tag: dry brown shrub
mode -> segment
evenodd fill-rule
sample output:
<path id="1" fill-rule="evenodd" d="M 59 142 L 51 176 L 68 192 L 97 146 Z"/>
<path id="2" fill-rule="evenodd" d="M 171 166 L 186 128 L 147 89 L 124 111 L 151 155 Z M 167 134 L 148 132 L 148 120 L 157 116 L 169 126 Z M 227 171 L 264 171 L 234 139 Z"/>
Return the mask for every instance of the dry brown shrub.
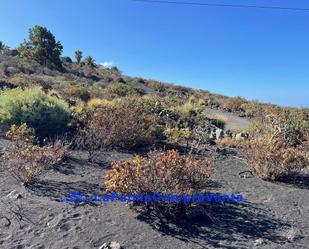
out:
<path id="1" fill-rule="evenodd" d="M 153 194 L 158 192 L 162 194 L 166 194 L 189 195 L 194 194 L 203 189 L 212 172 L 212 162 L 206 158 L 202 160 L 197 160 L 192 154 L 186 155 L 180 155 L 176 150 L 170 150 L 165 152 L 157 151 L 150 152 L 147 157 L 136 156 L 134 160 L 116 161 L 112 162 L 112 169 L 107 173 L 105 185 L 106 185 L 107 191 L 128 194 Z M 178 207 L 183 207 L 183 202 L 177 203 L 160 203 L 162 202 L 156 204 L 152 203 L 151 204 L 155 205 L 155 208 L 167 210 L 173 206 L 174 210 Z"/>
<path id="2" fill-rule="evenodd" d="M 216 145 L 217 144 L 223 147 L 233 148 L 237 148 L 240 149 L 244 147 L 245 145 L 244 141 L 237 140 L 233 138 L 227 137 L 224 138 L 216 141 Z"/>
<path id="3" fill-rule="evenodd" d="M 262 179 L 267 180 L 276 180 L 282 176 L 290 174 L 292 172 L 297 171 L 301 169 L 309 167 L 308 146 L 306 151 L 304 148 L 288 147 L 285 140 L 280 140 L 268 141 L 264 139 L 258 139 L 250 141 L 243 149 L 243 154 L 249 168 L 256 176 Z"/>
<path id="4" fill-rule="evenodd" d="M 35 139 L 34 135 L 34 131 L 31 127 L 30 129 L 25 123 L 20 126 L 13 125 L 10 130 L 7 134 L 7 136 L 12 142 L 12 147 L 9 151 L 5 153 L 3 157 L 7 162 L 6 166 L 8 171 L 18 180 L 24 184 L 30 181 L 40 174 L 45 170 L 56 164 L 61 163 L 65 156 L 67 151 L 68 146 L 65 145 L 59 140 L 45 146 L 39 147 L 41 146 L 34 145 Z"/>
<path id="5" fill-rule="evenodd" d="M 166 87 L 163 83 L 155 81 L 148 81 L 146 84 L 147 86 L 155 91 L 160 92 L 164 92 L 166 91 Z"/>
<path id="6" fill-rule="evenodd" d="M 246 102 L 243 98 L 239 97 L 235 97 L 230 99 L 224 104 L 226 105 L 224 105 L 226 109 L 228 109 L 232 111 L 240 111 L 240 112 L 244 111 L 242 107 Z"/>
<path id="7" fill-rule="evenodd" d="M 86 108 L 77 115 L 83 127 L 79 133 L 77 140 L 79 144 L 90 152 L 102 148 L 115 147 L 129 149 L 135 148 L 141 146 L 150 145 L 155 143 L 160 133 L 158 125 L 158 117 L 153 114 L 151 109 L 147 102 L 137 98 L 125 98 L 104 103 L 97 105 L 92 108 Z"/>
<path id="8" fill-rule="evenodd" d="M 292 172 L 301 170 L 301 169 L 309 167 L 309 158 L 308 154 L 309 148 L 309 114 L 307 109 L 293 109 L 283 108 L 276 106 L 268 106 L 264 117 L 256 120 L 250 125 L 249 132 L 252 138 L 253 138 L 243 150 L 245 158 L 250 169 L 259 177 L 263 179 L 268 179 L 275 180 L 284 175 L 288 175 Z"/>
<path id="9" fill-rule="evenodd" d="M 263 104 L 259 103 L 257 100 L 252 100 L 254 101 L 248 101 L 243 104 L 241 106 L 244 111 L 246 116 L 249 117 L 259 117 L 263 116 L 265 112 L 263 108 Z"/>
<path id="10" fill-rule="evenodd" d="M 306 135 L 309 131 L 309 112 L 302 110 L 293 110 L 285 109 L 278 107 L 272 109 L 272 112 L 268 114 L 264 120 L 264 124 L 268 125 L 268 127 L 271 127 L 272 131 L 271 139 L 282 139 L 286 141 L 287 145 L 295 147 L 300 145 L 306 141 Z"/>

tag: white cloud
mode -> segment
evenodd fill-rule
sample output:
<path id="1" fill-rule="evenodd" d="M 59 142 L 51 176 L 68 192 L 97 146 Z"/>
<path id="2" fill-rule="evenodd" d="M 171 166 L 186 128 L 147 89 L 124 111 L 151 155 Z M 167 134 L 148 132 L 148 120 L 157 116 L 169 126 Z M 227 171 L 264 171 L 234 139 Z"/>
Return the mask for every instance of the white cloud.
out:
<path id="1" fill-rule="evenodd" d="M 107 62 L 98 63 L 102 66 L 108 68 L 113 66 L 114 64 L 114 62 L 110 61 L 105 61 Z"/>

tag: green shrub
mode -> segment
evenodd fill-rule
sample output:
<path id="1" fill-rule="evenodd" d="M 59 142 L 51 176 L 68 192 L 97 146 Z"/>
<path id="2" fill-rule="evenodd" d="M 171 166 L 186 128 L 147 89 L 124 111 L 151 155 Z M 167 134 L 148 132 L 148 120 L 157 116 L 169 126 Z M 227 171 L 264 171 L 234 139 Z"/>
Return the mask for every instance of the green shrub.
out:
<path id="1" fill-rule="evenodd" d="M 87 87 L 82 86 L 78 84 L 65 84 L 63 88 L 61 89 L 60 90 L 62 94 L 63 94 L 65 99 L 68 98 L 78 98 L 85 102 L 89 100 L 91 97 Z"/>
<path id="2" fill-rule="evenodd" d="M 175 113 L 178 118 L 176 123 L 177 123 L 176 127 L 181 128 L 187 128 L 191 129 L 202 121 L 203 122 L 206 118 L 206 117 L 203 113 L 203 108 L 201 108 L 201 107 L 187 102 L 187 103 L 178 106 L 174 108 L 171 110 Z"/>
<path id="3" fill-rule="evenodd" d="M 167 137 L 168 141 L 173 142 L 183 142 L 181 141 L 187 142 L 188 145 L 190 139 L 192 139 L 192 132 L 188 129 L 184 129 L 170 128 L 166 128 L 164 132 L 164 133 Z"/>
<path id="4" fill-rule="evenodd" d="M 144 90 L 138 87 L 132 86 L 133 85 L 129 85 L 122 83 L 118 83 L 111 85 L 109 88 L 109 92 L 118 96 L 122 97 L 130 95 L 137 95 L 141 96 L 141 95 L 145 94 Z"/>
<path id="5" fill-rule="evenodd" d="M 36 135 L 40 137 L 53 136 L 65 131 L 70 117 L 70 113 L 65 102 L 55 97 L 45 94 L 42 90 L 35 88 L 23 90 L 19 88 L 8 90 L 0 93 L 0 121 L 9 123 L 10 124 L 20 124 L 25 123 L 32 127 L 36 130 Z"/>
<path id="6" fill-rule="evenodd" d="M 155 91 L 160 92 L 164 92 L 166 89 L 166 87 L 163 83 L 155 81 L 151 80 L 153 81 L 147 81 L 146 85 L 148 85 L 146 86 L 154 90 Z"/>

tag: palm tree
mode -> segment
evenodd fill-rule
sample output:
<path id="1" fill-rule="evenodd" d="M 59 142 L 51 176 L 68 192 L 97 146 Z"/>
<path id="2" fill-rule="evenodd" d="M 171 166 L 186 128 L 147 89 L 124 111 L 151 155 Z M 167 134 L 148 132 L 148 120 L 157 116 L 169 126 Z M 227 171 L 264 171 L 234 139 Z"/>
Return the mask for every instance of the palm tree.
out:
<path id="1" fill-rule="evenodd" d="M 9 48 L 5 45 L 5 43 L 1 41 L 0 42 L 0 53 L 3 53 L 1 52 L 5 50 Z"/>
<path id="2" fill-rule="evenodd" d="M 84 59 L 85 65 L 86 65 L 90 67 L 90 68 L 94 68 L 95 66 L 95 61 L 93 57 L 92 56 L 88 56 Z"/>
<path id="3" fill-rule="evenodd" d="M 80 63 L 81 61 L 83 52 L 79 50 L 75 51 L 75 56 L 77 63 Z"/>

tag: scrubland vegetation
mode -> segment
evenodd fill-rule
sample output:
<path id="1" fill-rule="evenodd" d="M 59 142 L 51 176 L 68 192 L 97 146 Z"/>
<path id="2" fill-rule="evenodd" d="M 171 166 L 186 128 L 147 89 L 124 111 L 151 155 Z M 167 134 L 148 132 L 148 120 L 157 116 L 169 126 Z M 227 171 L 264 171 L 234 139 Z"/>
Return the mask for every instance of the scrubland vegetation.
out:
<path id="1" fill-rule="evenodd" d="M 213 139 L 208 135 L 213 127 L 224 129 L 226 120 L 220 116 L 209 118 L 204 113 L 205 107 L 223 110 L 245 117 L 251 118 L 252 122 L 249 131 L 249 140 L 239 141 L 232 137 L 221 139 L 217 137 L 217 144 L 241 149 L 249 168 L 256 176 L 266 180 L 274 180 L 293 171 L 307 168 L 309 164 L 309 109 L 285 108 L 246 100 L 240 97 L 231 98 L 213 94 L 203 90 L 197 90 L 150 80 L 125 76 L 116 68 L 105 68 L 96 64 L 94 58 L 90 56 L 83 58 L 83 52 L 78 49 L 75 53 L 75 61 L 68 57 L 61 58 L 62 46 L 48 30 L 38 25 L 29 31 L 29 38 L 17 49 L 9 49 L 1 42 L 0 67 L 0 122 L 12 125 L 7 137 L 12 141 L 12 149 L 4 155 L 8 170 L 23 183 L 29 182 L 45 170 L 62 161 L 69 147 L 58 138 L 66 136 L 73 149 L 88 150 L 90 162 L 94 151 L 115 149 L 130 150 L 139 153 L 140 149 L 162 148 L 169 143 L 183 145 L 187 148 L 186 153 L 181 155 L 176 151 L 154 151 L 143 157 L 139 156 L 130 161 L 115 161 L 105 183 L 109 191 L 153 193 L 157 191 L 171 193 L 192 193 L 200 190 L 211 173 L 211 164 L 209 159 L 198 160 L 187 151 L 206 145 Z M 45 44 L 40 43 L 41 36 L 50 41 Z"/>
<path id="2" fill-rule="evenodd" d="M 93 100 L 76 108 L 75 118 L 80 128 L 78 132 L 77 142 L 81 147 L 90 151 L 94 151 L 103 148 L 117 148 L 131 149 L 143 146 L 153 145 L 160 136 L 160 128 L 158 125 L 158 117 L 153 114 L 150 103 L 146 99 L 128 98 L 121 99 L 114 99 L 113 101 L 103 100 Z"/>
<path id="3" fill-rule="evenodd" d="M 4 154 L 4 158 L 7 162 L 8 169 L 16 179 L 25 184 L 32 180 L 37 176 L 54 165 L 61 163 L 65 157 L 68 147 L 60 140 L 54 140 L 53 142 L 39 146 L 37 145 L 38 141 L 37 142 L 34 133 L 34 129 L 30 128 L 25 124 L 19 125 L 21 126 L 12 125 L 10 129 L 7 134 L 7 136 L 12 142 L 12 147 L 10 151 Z"/>
<path id="4" fill-rule="evenodd" d="M 308 140 L 309 128 L 309 115 L 308 110 L 294 110 L 284 109 L 277 107 L 265 109 L 266 115 L 259 118 L 252 123 L 250 128 L 251 138 L 252 138 L 244 149 L 244 155 L 247 161 L 249 168 L 259 177 L 263 179 L 270 179 L 274 180 L 281 176 L 288 174 L 291 172 L 306 168 L 309 166 L 308 154 L 309 148 Z"/>
<path id="5" fill-rule="evenodd" d="M 144 158 L 137 156 L 132 160 L 113 162 L 111 171 L 107 174 L 105 185 L 109 191 L 118 193 L 152 195 L 156 193 L 174 194 L 181 195 L 187 195 L 198 194 L 206 185 L 207 180 L 210 176 L 212 172 L 212 164 L 208 159 L 196 160 L 192 154 L 186 155 L 180 155 L 176 150 L 171 150 L 167 151 L 154 151 L 149 153 L 147 157 Z M 147 205 L 161 212 L 167 212 L 171 215 L 179 215 L 181 210 L 182 211 L 189 206 L 182 201 L 175 203 L 149 203 Z"/>

